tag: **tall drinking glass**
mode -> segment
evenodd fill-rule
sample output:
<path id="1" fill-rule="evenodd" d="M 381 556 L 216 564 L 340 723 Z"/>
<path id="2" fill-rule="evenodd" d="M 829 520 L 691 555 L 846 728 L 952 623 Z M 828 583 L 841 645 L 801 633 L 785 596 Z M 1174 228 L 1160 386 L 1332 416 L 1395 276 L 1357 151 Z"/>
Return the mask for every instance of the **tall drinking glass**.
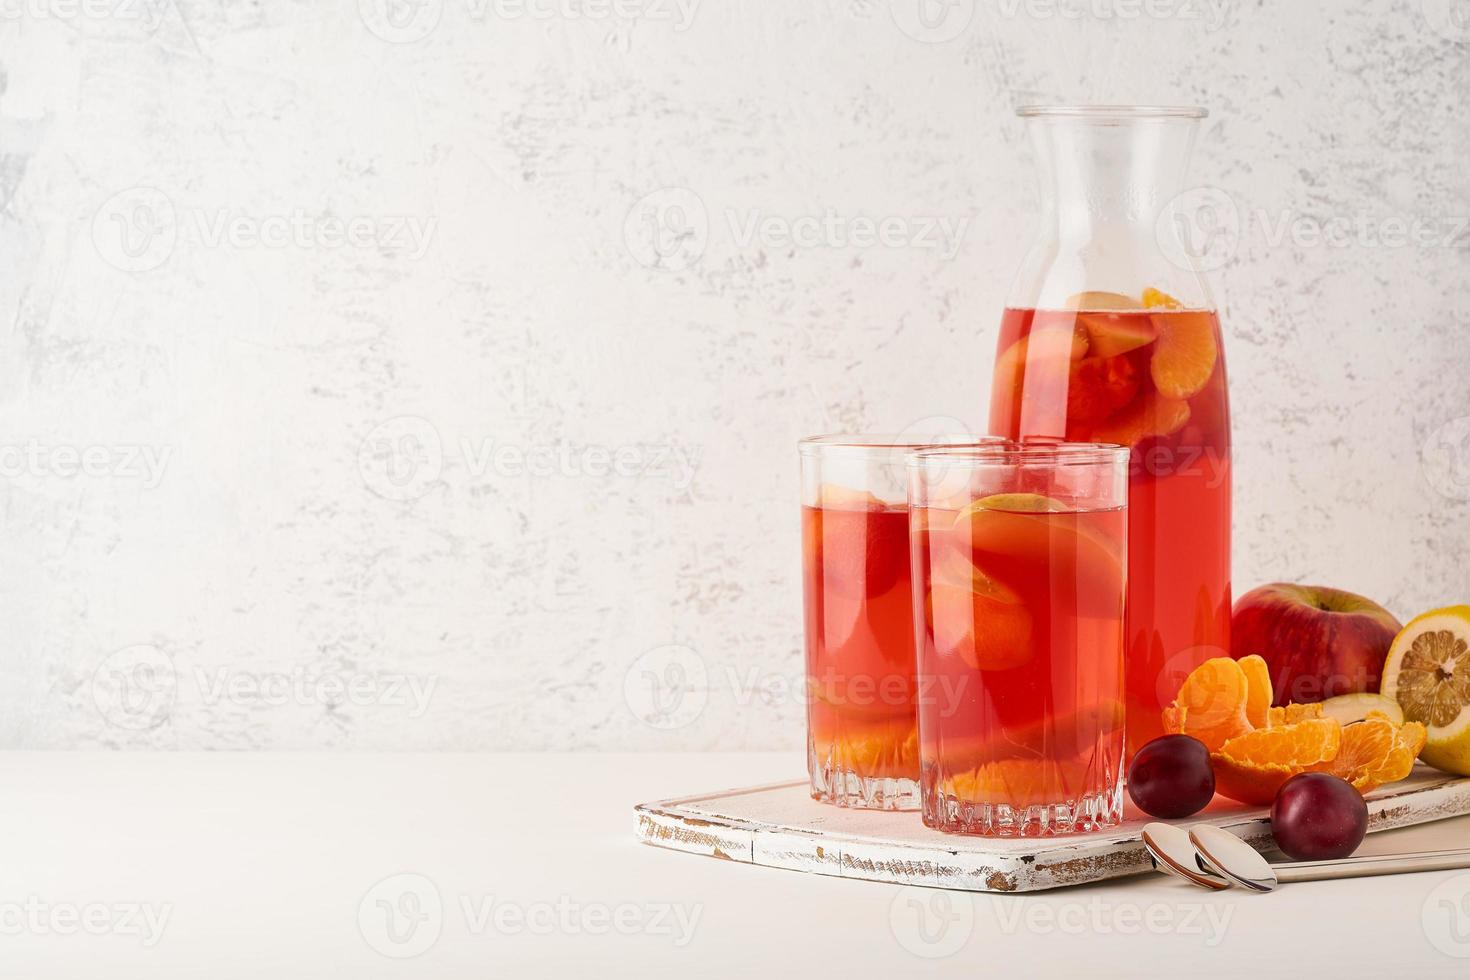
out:
<path id="1" fill-rule="evenodd" d="M 1124 739 L 1124 620 L 1127 554 L 1128 449 L 1116 445 L 1050 443 L 924 450 L 911 455 L 908 466 L 914 605 L 923 617 L 917 626 L 921 778 L 921 802 L 925 825 L 947 832 L 993 836 L 1041 836 L 1089 831 L 1117 824 L 1121 816 Z"/>
<path id="2" fill-rule="evenodd" d="M 811 437 L 800 442 L 808 725 L 808 764 L 813 798 L 840 806 L 871 809 L 917 809 L 919 763 L 915 697 L 914 631 L 904 459 L 911 450 L 933 444 L 975 442 L 971 435 L 927 437 L 853 434 Z"/>

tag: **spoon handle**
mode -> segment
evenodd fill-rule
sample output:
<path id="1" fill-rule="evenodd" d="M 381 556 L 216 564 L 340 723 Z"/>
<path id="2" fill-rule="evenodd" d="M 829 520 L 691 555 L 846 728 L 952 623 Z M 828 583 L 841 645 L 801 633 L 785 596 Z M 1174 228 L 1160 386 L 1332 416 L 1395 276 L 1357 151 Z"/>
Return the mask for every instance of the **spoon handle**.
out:
<path id="1" fill-rule="evenodd" d="M 1280 882 L 1287 882 L 1338 879 L 1343 878 L 1470 868 L 1470 849 L 1451 849 L 1393 855 L 1365 856 L 1331 860 L 1274 864 L 1272 868 Z"/>

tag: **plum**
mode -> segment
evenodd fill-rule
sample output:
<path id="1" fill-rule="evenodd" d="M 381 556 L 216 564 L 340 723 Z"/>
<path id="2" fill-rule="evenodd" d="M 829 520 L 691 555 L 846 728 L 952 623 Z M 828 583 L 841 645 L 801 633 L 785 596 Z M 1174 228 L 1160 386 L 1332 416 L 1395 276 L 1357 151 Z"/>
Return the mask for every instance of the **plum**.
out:
<path id="1" fill-rule="evenodd" d="M 1215 780 L 1208 749 L 1202 742 L 1188 735 L 1170 734 L 1154 739 L 1143 746 L 1135 756 L 1127 771 L 1127 787 L 1130 797 L 1139 808 L 1150 815 L 1167 819 L 1186 817 L 1204 808 L 1215 794 Z"/>
<path id="2" fill-rule="evenodd" d="M 1303 861 L 1336 859 L 1350 856 L 1361 843 L 1367 831 L 1368 815 L 1366 803 L 1356 789 L 1340 777 L 1320 772 L 1300 773 L 1286 781 L 1277 793 L 1271 809 L 1271 829 L 1276 842 L 1283 852 L 1294 859 Z"/>

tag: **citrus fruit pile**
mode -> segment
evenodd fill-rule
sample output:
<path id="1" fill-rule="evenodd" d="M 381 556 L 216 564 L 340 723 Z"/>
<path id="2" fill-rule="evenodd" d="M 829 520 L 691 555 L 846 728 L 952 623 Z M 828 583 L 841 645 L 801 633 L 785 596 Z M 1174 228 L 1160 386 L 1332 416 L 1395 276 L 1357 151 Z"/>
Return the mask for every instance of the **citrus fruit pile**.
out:
<path id="1" fill-rule="evenodd" d="M 1236 660 L 1224 656 L 1201 663 L 1186 679 L 1172 705 L 1163 711 L 1165 732 L 1189 735 L 1201 741 L 1209 751 L 1219 794 L 1250 804 L 1270 804 L 1285 781 L 1302 772 L 1323 772 L 1343 778 L 1361 793 L 1408 776 L 1426 740 L 1426 727 L 1418 722 L 1402 722 L 1386 711 L 1367 709 L 1362 719 L 1346 724 L 1321 703 L 1292 703 L 1272 708 L 1273 692 L 1266 662 L 1256 655 Z"/>

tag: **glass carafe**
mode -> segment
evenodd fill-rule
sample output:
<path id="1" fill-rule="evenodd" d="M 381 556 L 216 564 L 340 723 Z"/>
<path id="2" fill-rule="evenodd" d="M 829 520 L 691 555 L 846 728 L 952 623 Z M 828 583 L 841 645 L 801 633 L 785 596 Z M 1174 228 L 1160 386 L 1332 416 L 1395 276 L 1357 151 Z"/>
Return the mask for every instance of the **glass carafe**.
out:
<path id="1" fill-rule="evenodd" d="M 990 426 L 996 436 L 1116 443 L 1130 447 L 1126 677 L 1127 754 L 1162 732 L 1160 715 L 1192 668 L 1211 656 L 1228 655 L 1231 602 L 1230 551 L 1231 502 L 1230 429 L 1224 353 L 1216 310 L 1191 247 L 1190 225 L 1178 206 L 1197 125 L 1206 112 L 1191 107 L 1023 107 L 1036 159 L 1041 195 L 1041 225 L 1012 286 L 1001 324 L 993 381 Z"/>

